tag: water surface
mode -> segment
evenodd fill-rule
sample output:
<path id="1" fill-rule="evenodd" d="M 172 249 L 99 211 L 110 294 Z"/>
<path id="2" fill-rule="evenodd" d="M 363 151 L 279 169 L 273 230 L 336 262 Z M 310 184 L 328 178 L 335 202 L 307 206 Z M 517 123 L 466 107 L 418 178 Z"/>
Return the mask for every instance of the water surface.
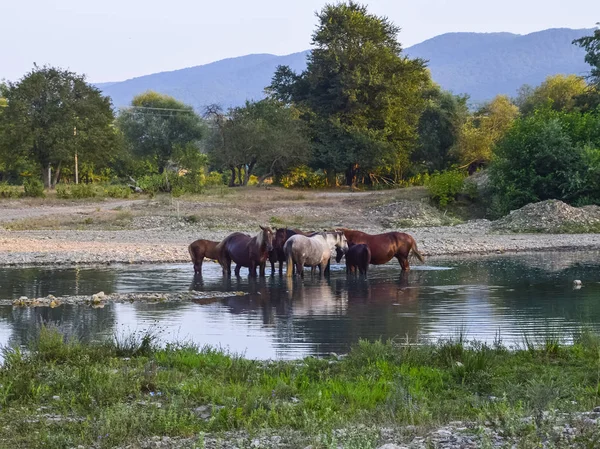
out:
<path id="1" fill-rule="evenodd" d="M 342 265 L 334 265 L 329 279 L 311 279 L 307 271 L 305 281 L 291 281 L 275 276 L 257 280 L 248 279 L 243 269 L 241 278 L 224 280 L 217 264 L 206 263 L 203 278 L 194 278 L 191 264 L 149 265 L 121 265 L 98 267 L 59 268 L 43 267 L 0 269 L 0 298 L 9 298 L 80 294 L 142 292 L 174 292 L 192 289 L 202 291 L 244 291 L 248 295 L 184 303 L 156 303 L 109 304 L 99 310 L 84 306 L 63 306 L 56 308 L 15 308 L 0 305 L 0 343 L 25 343 L 41 322 L 50 322 L 81 338 L 96 340 L 107 336 L 152 328 L 160 331 L 163 341 L 189 340 L 201 345 L 219 346 L 255 358 L 288 358 L 344 352 L 359 339 L 418 338 L 436 339 L 455 335 L 460 329 L 469 338 L 491 342 L 499 336 L 507 344 L 522 343 L 524 335 L 542 337 L 559 332 L 568 335 L 584 326 L 600 330 L 600 252 L 571 252 L 506 255 L 453 258 L 429 258 L 427 266 L 414 266 L 411 272 L 402 274 L 396 264 L 372 267 L 368 279 L 347 279 Z M 582 279 L 583 288 L 574 291 L 572 284 L 573 279 Z"/>

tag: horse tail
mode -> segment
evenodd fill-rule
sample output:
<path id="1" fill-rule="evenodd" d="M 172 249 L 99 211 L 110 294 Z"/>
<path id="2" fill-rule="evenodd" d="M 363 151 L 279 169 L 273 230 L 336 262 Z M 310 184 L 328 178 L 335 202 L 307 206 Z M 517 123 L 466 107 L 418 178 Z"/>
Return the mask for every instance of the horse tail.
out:
<path id="1" fill-rule="evenodd" d="M 417 246 L 417 245 L 414 239 L 412 239 L 412 243 L 411 248 L 412 254 L 414 254 L 423 264 L 425 261 L 423 255 L 418 251 Z"/>
<path id="2" fill-rule="evenodd" d="M 192 263 L 195 265 L 196 263 L 196 256 L 194 250 L 193 243 L 188 246 L 188 251 L 190 255 Z"/>
<path id="3" fill-rule="evenodd" d="M 286 257 L 286 276 L 290 279 L 293 275 L 294 266 L 293 263 L 292 252 L 291 245 L 286 244 L 285 246 L 284 244 L 284 253 Z"/>

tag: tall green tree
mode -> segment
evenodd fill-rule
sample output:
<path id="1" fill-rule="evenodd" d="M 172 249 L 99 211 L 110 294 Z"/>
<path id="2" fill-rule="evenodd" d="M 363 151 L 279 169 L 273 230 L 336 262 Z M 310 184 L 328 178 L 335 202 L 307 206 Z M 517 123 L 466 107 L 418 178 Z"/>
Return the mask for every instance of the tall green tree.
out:
<path id="1" fill-rule="evenodd" d="M 85 81 L 85 77 L 66 70 L 47 66 L 42 67 L 34 66 L 34 69 L 17 82 L 9 82 L 5 90 L 7 105 L 0 117 L 0 124 L 4 137 L 0 142 L 3 158 L 13 160 L 19 157 L 25 157 L 32 163 L 38 166 L 46 187 L 54 186 L 58 182 L 63 166 L 74 164 L 74 157 L 77 152 L 80 160 L 106 158 L 117 149 L 118 144 L 113 126 L 114 116 L 110 99 L 101 95 L 100 91 Z M 50 178 L 50 168 L 54 169 L 54 176 Z"/>
<path id="2" fill-rule="evenodd" d="M 134 155 L 150 163 L 159 173 L 163 173 L 170 161 L 174 160 L 177 148 L 184 147 L 195 143 L 199 149 L 199 142 L 206 133 L 206 127 L 201 117 L 194 112 L 193 108 L 169 96 L 160 94 L 151 90 L 136 96 L 132 101 L 131 107 L 121 111 L 118 116 L 117 123 Z"/>
<path id="3" fill-rule="evenodd" d="M 424 170 L 428 172 L 443 170 L 457 160 L 452 150 L 457 145 L 461 130 L 469 115 L 467 103 L 468 97 L 455 95 L 441 89 L 438 85 L 432 84 L 431 88 L 425 93 L 426 106 L 419 120 L 418 133 L 419 137 L 417 146 L 411 157 L 416 170 Z"/>
<path id="4" fill-rule="evenodd" d="M 573 43 L 583 48 L 587 52 L 586 54 L 585 61 L 591 66 L 590 81 L 598 88 L 600 88 L 600 23 L 598 23 L 598 27 L 591 36 L 585 36 L 579 39 L 573 41 Z"/>
<path id="5" fill-rule="evenodd" d="M 251 175 L 260 173 L 262 181 L 268 177 L 281 175 L 293 166 L 307 163 L 309 156 L 309 144 L 305 131 L 305 124 L 299 117 L 299 112 L 293 107 L 272 99 L 267 99 L 257 102 L 247 102 L 245 106 L 230 109 L 226 117 L 218 107 L 212 106 L 207 109 L 207 114 L 213 126 L 213 133 L 208 143 L 209 153 L 214 165 L 227 170 L 231 173 L 229 185 L 234 186 L 236 182 L 240 185 L 247 185 Z"/>
<path id="6" fill-rule="evenodd" d="M 359 174 L 387 173 L 398 179 L 407 167 L 411 151 L 416 141 L 419 118 L 425 105 L 421 92 L 428 85 L 429 77 L 424 61 L 405 57 L 397 37 L 400 29 L 387 18 L 369 14 L 365 6 L 351 1 L 332 5 L 326 5 L 317 15 L 319 22 L 312 38 L 314 48 L 308 57 L 307 69 L 298 76 L 288 67 L 279 67 L 268 90 L 275 98 L 293 103 L 302 110 L 310 128 L 314 155 L 313 164 L 333 174 L 342 172 L 346 174 L 347 184 L 354 184 Z"/>

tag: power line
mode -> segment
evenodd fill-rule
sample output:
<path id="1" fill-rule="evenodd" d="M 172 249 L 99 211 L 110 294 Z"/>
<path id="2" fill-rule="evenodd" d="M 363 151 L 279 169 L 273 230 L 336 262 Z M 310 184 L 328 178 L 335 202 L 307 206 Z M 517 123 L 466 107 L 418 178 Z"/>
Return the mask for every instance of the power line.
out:
<path id="1" fill-rule="evenodd" d="M 186 112 L 191 113 L 195 113 L 193 110 L 187 109 L 162 108 L 151 107 L 131 106 L 129 107 L 122 107 L 118 109 L 125 110 L 137 109 L 144 110 L 148 110 L 167 111 Z"/>

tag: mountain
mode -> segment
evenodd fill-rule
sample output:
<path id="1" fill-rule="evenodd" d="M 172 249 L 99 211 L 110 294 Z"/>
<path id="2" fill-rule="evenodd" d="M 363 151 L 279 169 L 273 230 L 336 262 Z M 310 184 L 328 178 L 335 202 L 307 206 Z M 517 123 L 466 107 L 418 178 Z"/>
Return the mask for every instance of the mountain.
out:
<path id="1" fill-rule="evenodd" d="M 525 35 L 506 33 L 449 33 L 438 36 L 406 49 L 407 56 L 426 59 L 434 80 L 444 88 L 458 94 L 469 94 L 472 103 L 478 103 L 492 98 L 498 94 L 516 95 L 517 89 L 524 84 L 538 85 L 549 75 L 562 73 L 583 75 L 589 71 L 589 67 L 584 61 L 584 50 L 572 44 L 573 39 L 592 34 L 592 29 L 575 30 L 562 28 L 546 30 Z M 217 103 L 225 107 L 242 105 L 246 100 L 257 100 L 263 98 L 263 92 L 278 65 L 288 65 L 298 73 L 305 68 L 308 51 L 282 56 L 268 54 L 256 54 L 227 59 L 204 65 L 179 70 L 148 75 L 120 82 L 100 83 L 96 85 L 105 94 L 111 96 L 116 107 L 127 106 L 135 95 L 150 89 L 172 96 L 195 107 L 199 112 L 208 104 Z"/>

